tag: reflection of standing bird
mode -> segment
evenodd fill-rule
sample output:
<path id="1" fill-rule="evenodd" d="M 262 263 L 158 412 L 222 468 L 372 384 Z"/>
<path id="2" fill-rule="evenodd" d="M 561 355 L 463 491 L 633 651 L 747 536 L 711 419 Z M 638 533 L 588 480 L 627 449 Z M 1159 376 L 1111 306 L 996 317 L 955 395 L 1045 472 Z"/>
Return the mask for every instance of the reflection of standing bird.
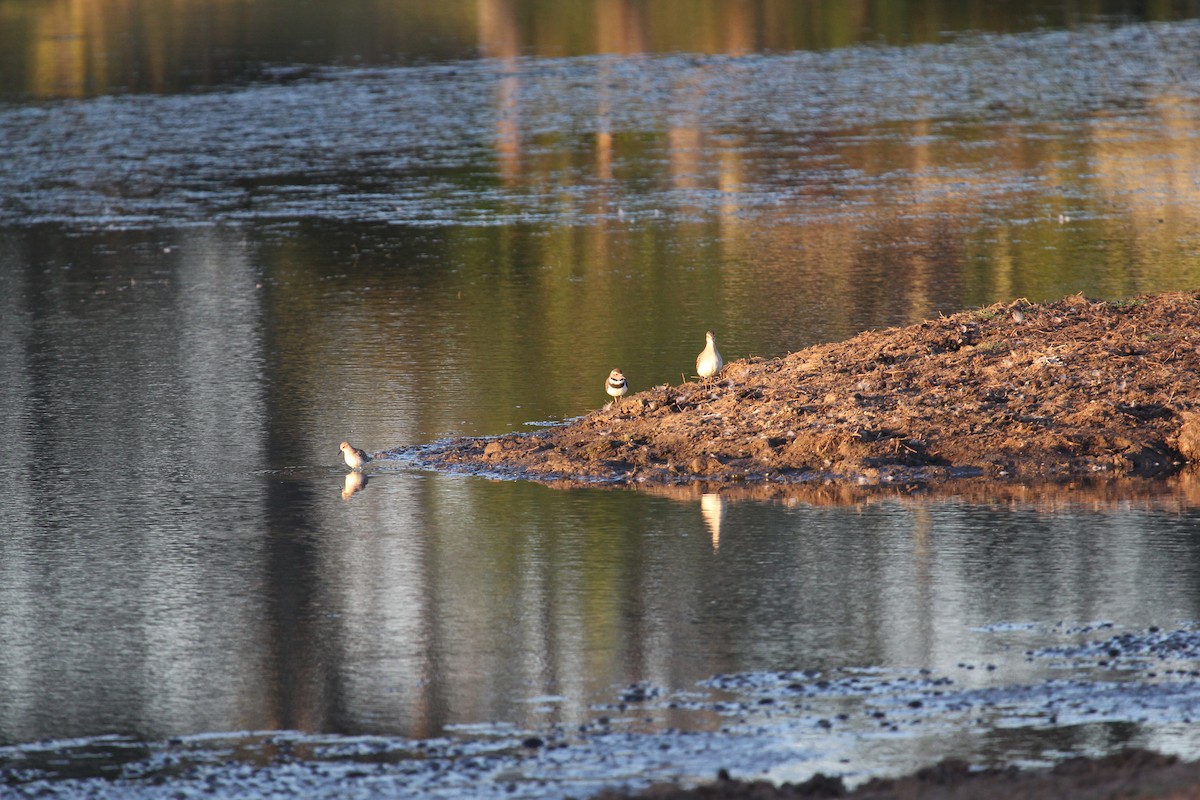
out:
<path id="1" fill-rule="evenodd" d="M 713 551 L 718 552 L 720 543 L 720 531 L 726 508 L 726 501 L 719 493 L 706 493 L 701 496 L 700 503 L 702 516 L 710 532 Z"/>
<path id="2" fill-rule="evenodd" d="M 715 333 L 711 330 L 706 332 L 706 345 L 704 350 L 697 356 L 696 365 L 697 374 L 702 378 L 709 378 L 714 376 L 722 369 L 723 360 L 715 345 Z"/>
<path id="3" fill-rule="evenodd" d="M 358 471 L 351 471 L 346 474 L 344 482 L 344 486 L 341 494 L 342 500 L 348 500 L 357 492 L 365 488 L 368 479 L 366 475 Z"/>
<path id="4" fill-rule="evenodd" d="M 619 369 L 613 369 L 607 379 L 605 385 L 606 393 L 617 401 L 628 392 L 628 388 L 626 378 Z"/>
<path id="5" fill-rule="evenodd" d="M 343 455 L 346 465 L 353 469 L 359 469 L 366 463 L 370 462 L 373 459 L 364 451 L 354 447 L 348 442 L 343 441 L 339 447 Z"/>

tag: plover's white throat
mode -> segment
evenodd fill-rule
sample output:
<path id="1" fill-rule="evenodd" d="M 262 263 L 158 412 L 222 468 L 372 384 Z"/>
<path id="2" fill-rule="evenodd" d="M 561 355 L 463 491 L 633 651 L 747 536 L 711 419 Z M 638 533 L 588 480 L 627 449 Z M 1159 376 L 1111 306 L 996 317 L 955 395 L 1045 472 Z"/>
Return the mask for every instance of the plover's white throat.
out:
<path id="1" fill-rule="evenodd" d="M 343 441 L 340 446 L 340 451 L 342 452 L 346 465 L 353 469 L 359 469 L 366 463 L 370 462 L 372 459 L 365 451 L 354 447 L 348 442 Z"/>
<path id="2" fill-rule="evenodd" d="M 723 365 L 723 360 L 715 344 L 715 333 L 711 330 L 706 332 L 706 345 L 703 351 L 696 358 L 696 373 L 702 378 L 710 378 L 719 373 Z"/>
<path id="3" fill-rule="evenodd" d="M 626 378 L 619 369 L 613 369 L 607 379 L 605 385 L 606 393 L 615 399 L 619 399 L 627 393 L 628 389 Z"/>

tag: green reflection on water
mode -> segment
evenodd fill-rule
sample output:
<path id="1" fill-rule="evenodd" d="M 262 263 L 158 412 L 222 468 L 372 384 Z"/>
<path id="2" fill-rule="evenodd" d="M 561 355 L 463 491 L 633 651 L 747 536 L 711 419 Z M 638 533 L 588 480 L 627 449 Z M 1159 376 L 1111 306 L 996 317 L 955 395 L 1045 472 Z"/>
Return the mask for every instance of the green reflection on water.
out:
<path id="1" fill-rule="evenodd" d="M 1139 226 L 1127 217 L 959 226 L 951 219 L 930 213 L 925 220 L 901 221 L 858 236 L 852 224 L 796 226 L 740 223 L 744 246 L 718 234 L 719 224 L 612 226 L 604 229 L 542 227 L 409 229 L 360 226 L 311 231 L 261 247 L 277 413 L 285 428 L 297 422 L 328 430 L 330 454 L 343 437 L 368 439 L 359 446 L 394 447 L 452 434 L 501 433 L 534 421 L 566 419 L 595 409 L 606 401 L 602 386 L 610 368 L 622 368 L 635 391 L 689 377 L 706 328 L 715 328 L 727 358 L 779 355 L 820 341 L 844 339 L 866 328 L 913 322 L 938 313 L 1025 297 L 1037 301 L 1079 292 L 1105 298 L 1192 287 L 1200 280 L 1190 238 L 1172 233 L 1192 226 L 1181 219 Z"/>

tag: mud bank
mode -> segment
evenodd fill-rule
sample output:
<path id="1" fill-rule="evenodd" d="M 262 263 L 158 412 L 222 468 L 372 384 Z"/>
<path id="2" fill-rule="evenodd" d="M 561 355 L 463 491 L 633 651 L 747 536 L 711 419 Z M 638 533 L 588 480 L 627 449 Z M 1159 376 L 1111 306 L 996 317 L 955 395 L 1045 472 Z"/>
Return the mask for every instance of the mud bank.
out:
<path id="1" fill-rule="evenodd" d="M 1130 750 L 1099 759 L 1076 758 L 1048 769 L 1023 771 L 1014 769 L 973 770 L 965 761 L 947 760 L 903 778 L 875 779 L 849 792 L 840 779 L 819 775 L 802 783 L 777 786 L 764 781 L 744 782 L 721 776 L 715 783 L 690 790 L 661 784 L 634 795 L 604 793 L 595 800 L 794 800 L 798 798 L 854 798 L 858 800 L 956 800 L 998 798 L 1101 800 L 1121 798 L 1194 798 L 1200 796 L 1200 763 L 1183 763 L 1178 758 L 1140 750 Z"/>
<path id="2" fill-rule="evenodd" d="M 1200 293 L 1172 293 L 1118 302 L 1095 301 L 1076 295 L 1047 305 L 1017 301 L 964 312 L 902 328 L 865 332 L 845 342 L 820 345 L 780 358 L 748 358 L 729 363 L 716 381 L 656 386 L 566 424 L 534 433 L 449 440 L 405 453 L 422 465 L 564 484 L 652 485 L 691 484 L 778 486 L 827 483 L 926 486 L 977 479 L 989 482 L 1052 481 L 1170 474 L 1200 455 Z"/>

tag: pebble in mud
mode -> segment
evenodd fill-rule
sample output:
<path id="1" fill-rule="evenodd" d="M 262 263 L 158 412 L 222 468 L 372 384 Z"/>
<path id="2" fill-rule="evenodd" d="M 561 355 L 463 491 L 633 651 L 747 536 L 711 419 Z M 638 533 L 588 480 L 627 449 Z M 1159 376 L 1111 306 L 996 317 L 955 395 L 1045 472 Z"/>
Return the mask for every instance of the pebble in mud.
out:
<path id="1" fill-rule="evenodd" d="M 1027 651 L 1030 656 L 1053 657 L 1066 657 L 1077 660 L 1084 659 L 1114 659 L 1143 661 L 1147 659 L 1162 661 L 1173 660 L 1181 662 L 1191 662 L 1200 661 L 1200 630 L 1186 629 L 1167 632 L 1155 626 L 1144 632 L 1133 632 L 1118 634 L 1107 639 L 1076 644 L 1048 647 Z"/>

